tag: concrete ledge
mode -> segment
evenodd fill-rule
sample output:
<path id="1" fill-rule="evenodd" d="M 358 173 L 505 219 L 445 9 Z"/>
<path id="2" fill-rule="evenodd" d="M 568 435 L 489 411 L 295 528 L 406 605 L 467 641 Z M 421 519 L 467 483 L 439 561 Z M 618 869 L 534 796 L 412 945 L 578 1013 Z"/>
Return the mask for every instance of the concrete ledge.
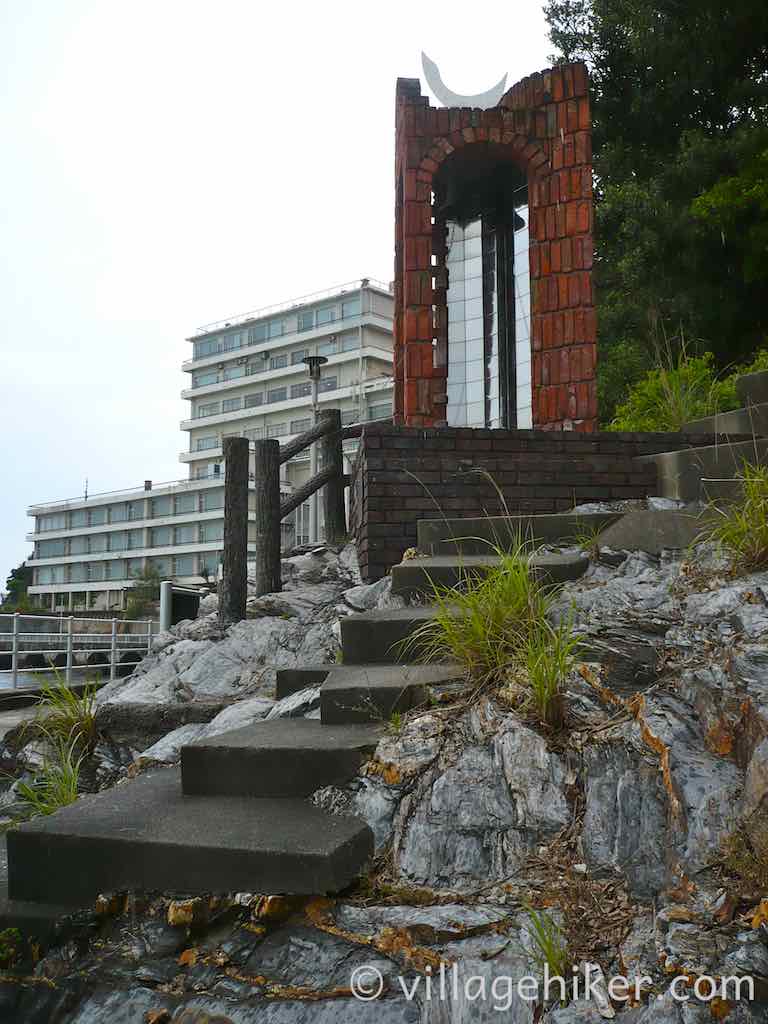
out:
<path id="1" fill-rule="evenodd" d="M 385 664 L 399 664 L 413 660 L 409 654 L 402 651 L 402 643 L 435 613 L 430 606 L 393 610 L 376 611 L 346 616 L 341 619 L 341 631 L 344 668 L 352 665 Z"/>
<path id="2" fill-rule="evenodd" d="M 744 463 L 763 463 L 768 461 L 768 439 L 752 439 L 748 441 L 732 442 L 698 448 L 637 457 L 636 461 L 641 464 L 656 463 L 660 495 L 685 501 L 694 501 L 700 499 L 702 478 L 733 479 L 741 470 Z"/>
<path id="3" fill-rule="evenodd" d="M 304 689 L 311 686 L 318 686 L 322 684 L 330 671 L 335 667 L 331 664 L 278 669 L 276 673 L 276 697 L 280 700 Z"/>
<path id="4" fill-rule="evenodd" d="M 457 666 L 433 664 L 402 666 L 372 665 L 347 666 L 333 671 L 321 689 L 321 714 L 323 723 L 360 722 L 384 722 L 396 711 L 403 712 L 426 701 L 428 687 L 452 682 L 463 677 L 463 671 Z"/>
<path id="5" fill-rule="evenodd" d="M 704 524 L 701 515 L 671 510 L 656 511 L 650 510 L 638 510 L 629 512 L 620 520 L 603 530 L 596 541 L 601 545 L 615 549 L 631 551 L 640 550 L 658 556 L 662 550 L 679 550 L 688 548 L 702 531 Z"/>
<path id="6" fill-rule="evenodd" d="M 749 374 L 744 374 L 737 378 L 736 385 L 737 395 L 744 406 L 768 403 L 768 370 Z"/>
<path id="7" fill-rule="evenodd" d="M 464 555 L 492 555 L 494 546 L 508 551 L 519 537 L 534 544 L 575 541 L 582 534 L 599 530 L 620 518 L 621 513 L 565 513 L 546 515 L 493 516 L 461 519 L 422 519 L 417 524 L 418 550 L 426 555 L 451 554 L 458 552 Z"/>
<path id="8" fill-rule="evenodd" d="M 768 436 L 768 402 L 758 405 L 752 405 L 746 408 L 725 412 L 690 422 L 685 425 L 686 432 L 725 435 L 729 436 L 738 435 L 740 439 L 749 438 L 753 436 Z"/>
<path id="9" fill-rule="evenodd" d="M 262 800 L 233 796 L 207 797 L 183 796 L 178 768 L 154 770 L 100 794 L 82 798 L 52 815 L 27 822 L 8 834 L 9 896 L 14 900 L 87 904 L 100 892 L 120 890 L 202 893 L 252 892 L 309 894 L 339 891 L 354 879 L 373 852 L 373 835 L 364 821 L 348 816 L 332 816 L 303 800 Z"/>

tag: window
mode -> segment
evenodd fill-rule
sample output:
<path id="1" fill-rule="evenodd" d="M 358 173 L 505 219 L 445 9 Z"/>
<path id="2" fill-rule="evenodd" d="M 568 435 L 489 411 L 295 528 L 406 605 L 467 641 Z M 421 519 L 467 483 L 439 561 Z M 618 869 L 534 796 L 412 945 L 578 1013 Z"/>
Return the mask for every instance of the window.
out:
<path id="1" fill-rule="evenodd" d="M 218 402 L 208 403 L 200 405 L 197 408 L 196 419 L 218 414 L 220 406 Z"/>
<path id="2" fill-rule="evenodd" d="M 218 437 L 214 435 L 196 439 L 196 450 L 200 451 L 212 449 L 218 447 Z"/>
<path id="3" fill-rule="evenodd" d="M 194 543 L 197 538 L 197 526 L 192 524 L 176 527 L 174 531 L 174 542 L 176 545 Z"/>
<path id="4" fill-rule="evenodd" d="M 249 363 L 246 367 L 246 376 L 253 375 L 264 372 L 265 368 L 264 360 L 259 362 Z"/>
<path id="5" fill-rule="evenodd" d="M 288 426 L 286 422 L 283 422 L 271 425 L 266 428 L 265 433 L 266 438 L 274 438 L 286 435 L 288 431 Z"/>
<path id="6" fill-rule="evenodd" d="M 286 353 L 270 358 L 269 365 L 270 371 L 287 367 L 288 363 L 288 357 Z"/>
<path id="7" fill-rule="evenodd" d="M 332 307 L 325 307 L 317 310 L 317 322 L 318 326 L 333 322 L 336 318 L 336 312 L 335 307 L 331 306 Z"/>
<path id="8" fill-rule="evenodd" d="M 110 521 L 114 523 L 126 521 L 128 518 L 129 505 L 125 504 L 116 504 L 111 506 L 110 513 Z"/>
<path id="9" fill-rule="evenodd" d="M 144 562 L 143 558 L 134 558 L 128 560 L 126 564 L 127 574 L 127 578 L 133 578 L 142 572 L 144 567 Z"/>
<path id="10" fill-rule="evenodd" d="M 370 406 L 368 412 L 368 419 L 372 420 L 390 418 L 392 415 L 392 407 L 391 402 L 387 402 Z"/>
<path id="11" fill-rule="evenodd" d="M 125 531 L 119 531 L 110 535 L 109 548 L 110 551 L 120 551 L 127 550 L 128 546 L 128 533 Z"/>
<path id="12" fill-rule="evenodd" d="M 359 409 L 355 408 L 344 412 L 342 412 L 341 421 L 342 425 L 346 426 L 358 422 L 360 417 L 359 414 Z"/>
<path id="13" fill-rule="evenodd" d="M 86 582 L 87 578 L 87 566 L 81 563 L 78 563 L 70 565 L 70 582 L 76 583 L 77 582 Z"/>
<path id="14" fill-rule="evenodd" d="M 65 539 L 61 539 L 51 540 L 38 542 L 36 557 L 41 558 L 47 558 L 65 555 Z"/>
<path id="15" fill-rule="evenodd" d="M 169 558 L 152 558 L 148 560 L 148 566 L 156 571 L 161 577 L 166 578 L 170 575 L 171 561 Z"/>
<path id="16" fill-rule="evenodd" d="M 144 502 L 141 501 L 129 503 L 127 506 L 129 520 L 138 520 L 144 518 Z"/>
<path id="17" fill-rule="evenodd" d="M 311 418 L 307 417 L 302 419 L 292 420 L 290 424 L 290 434 L 302 433 L 310 429 L 312 422 Z"/>
<path id="18" fill-rule="evenodd" d="M 246 370 L 244 365 L 240 364 L 241 365 L 232 365 L 225 367 L 225 368 L 222 374 L 222 380 L 227 381 L 240 378 L 246 375 Z"/>
<path id="19" fill-rule="evenodd" d="M 341 343 L 341 350 L 345 352 L 358 349 L 359 345 L 359 339 L 357 333 L 350 333 L 342 336 Z"/>
<path id="20" fill-rule="evenodd" d="M 336 340 L 332 340 L 318 345 L 316 354 L 328 356 L 336 353 L 338 348 Z"/>
<path id="21" fill-rule="evenodd" d="M 151 514 L 153 518 L 168 516 L 172 514 L 172 497 L 169 495 L 158 497 L 151 499 Z"/>
<path id="22" fill-rule="evenodd" d="M 218 383 L 218 375 L 215 370 L 198 374 L 193 376 L 193 387 L 195 388 Z"/>
<path id="23" fill-rule="evenodd" d="M 298 315 L 298 324 L 297 329 L 300 333 L 302 331 L 311 330 L 314 326 L 314 311 L 310 310 L 308 311 L 300 312 Z"/>
<path id="24" fill-rule="evenodd" d="M 251 441 L 259 440 L 263 438 L 263 428 L 252 428 L 243 432 L 243 437 L 244 437 Z"/>
<path id="25" fill-rule="evenodd" d="M 177 514 L 196 512 L 198 508 L 198 499 L 197 494 L 193 493 L 177 494 L 175 500 L 175 513 Z"/>
<path id="26" fill-rule="evenodd" d="M 91 509 L 89 515 L 89 525 L 93 526 L 96 525 L 103 525 L 107 523 L 107 509 L 103 507 L 101 508 Z"/>
<path id="27" fill-rule="evenodd" d="M 70 537 L 70 542 L 69 555 L 78 555 L 88 553 L 88 539 L 86 536 Z"/>
<path id="28" fill-rule="evenodd" d="M 143 529 L 134 529 L 129 531 L 128 532 L 128 548 L 134 550 L 144 547 L 144 533 Z"/>
<path id="29" fill-rule="evenodd" d="M 302 382 L 302 383 L 291 386 L 290 391 L 291 399 L 295 398 L 307 396 L 311 394 L 311 382 Z"/>
<path id="30" fill-rule="evenodd" d="M 105 562 L 92 562 L 88 564 L 88 576 L 90 581 L 100 581 L 105 579 Z"/>
<path id="31" fill-rule="evenodd" d="M 219 338 L 211 338 L 200 341 L 194 342 L 194 358 L 199 359 L 219 352 Z"/>
<path id="32" fill-rule="evenodd" d="M 223 489 L 216 489 L 205 492 L 203 496 L 203 511 L 213 511 L 224 507 L 224 493 Z"/>
<path id="33" fill-rule="evenodd" d="M 274 320 L 269 322 L 269 327 L 268 331 L 270 339 L 282 336 L 285 332 L 285 322 L 282 320 Z"/>
<path id="34" fill-rule="evenodd" d="M 262 322 L 250 327 L 248 331 L 248 344 L 256 344 L 267 340 L 267 326 L 266 322 Z"/>
<path id="35" fill-rule="evenodd" d="M 105 578 L 115 580 L 124 578 L 125 570 L 125 562 L 121 559 L 116 559 L 105 563 Z"/>
<path id="36" fill-rule="evenodd" d="M 86 527 L 88 524 L 88 515 L 87 510 L 81 509 L 70 512 L 70 529 L 76 529 Z"/>
<path id="37" fill-rule="evenodd" d="M 344 301 L 342 304 L 342 317 L 345 318 L 352 317 L 360 315 L 360 298 L 358 297 Z"/>
<path id="38" fill-rule="evenodd" d="M 106 552 L 108 549 L 108 534 L 95 534 L 90 537 L 89 549 L 90 553 L 97 553 Z"/>
<path id="39" fill-rule="evenodd" d="M 267 391 L 267 403 L 273 403 L 287 400 L 287 387 L 282 387 Z"/>
<path id="40" fill-rule="evenodd" d="M 194 558 L 190 555 L 173 558 L 173 570 L 175 575 L 180 576 L 189 576 L 194 575 Z"/>
<path id="41" fill-rule="evenodd" d="M 301 364 L 305 358 L 309 355 L 309 349 L 302 349 L 300 350 L 296 350 L 291 353 L 291 365 Z"/>
<path id="42" fill-rule="evenodd" d="M 236 398 L 226 399 L 222 401 L 222 413 L 237 411 L 242 408 L 242 400 L 241 396 Z"/>
<path id="43" fill-rule="evenodd" d="M 38 532 L 45 532 L 55 530 L 66 529 L 66 518 L 64 512 L 45 515 L 37 517 L 37 528 Z"/>
<path id="44" fill-rule="evenodd" d="M 319 383 L 319 390 L 323 392 L 337 389 L 338 385 L 338 381 L 336 376 L 322 377 Z"/>
<path id="45" fill-rule="evenodd" d="M 244 404 L 246 408 L 250 408 L 262 405 L 263 404 L 264 396 L 263 392 L 250 394 L 245 396 Z"/>
<path id="46" fill-rule="evenodd" d="M 199 557 L 199 571 L 202 576 L 217 576 L 218 569 L 221 556 L 221 552 L 209 552 L 201 553 Z"/>
<path id="47" fill-rule="evenodd" d="M 172 528 L 168 526 L 163 527 L 156 527 L 151 530 L 150 539 L 150 547 L 163 547 L 172 544 Z"/>
<path id="48" fill-rule="evenodd" d="M 223 540 L 224 525 L 223 521 L 213 521 L 200 524 L 201 534 L 200 540 L 204 543 L 209 543 Z"/>

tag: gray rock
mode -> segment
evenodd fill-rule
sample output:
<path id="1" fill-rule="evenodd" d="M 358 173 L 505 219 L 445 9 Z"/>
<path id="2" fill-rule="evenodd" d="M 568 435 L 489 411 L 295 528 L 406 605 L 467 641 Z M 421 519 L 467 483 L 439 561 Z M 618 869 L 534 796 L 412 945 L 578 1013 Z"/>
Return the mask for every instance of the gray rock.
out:
<path id="1" fill-rule="evenodd" d="M 512 911 L 507 907 L 487 905 L 473 907 L 460 904 L 447 904 L 423 907 L 401 906 L 375 906 L 365 907 L 342 904 L 335 909 L 335 920 L 338 927 L 369 939 L 381 933 L 384 928 L 407 929 L 419 945 L 431 945 L 457 940 L 481 930 L 491 930 L 491 926 L 512 916 Z"/>
<path id="2" fill-rule="evenodd" d="M 290 695 L 282 700 L 275 702 L 266 715 L 266 719 L 306 717 L 309 713 L 320 707 L 320 687 L 308 687 Z"/>
<path id="3" fill-rule="evenodd" d="M 742 799 L 741 811 L 744 816 L 750 816 L 763 805 L 768 789 L 768 737 L 756 746 L 747 768 Z"/>
<path id="4" fill-rule="evenodd" d="M 391 589 L 391 578 L 387 576 L 371 584 L 357 586 L 346 590 L 343 594 L 343 598 L 347 605 L 356 611 L 368 611 L 380 607 L 380 603 L 389 593 Z"/>
<path id="5" fill-rule="evenodd" d="M 201 737 L 206 729 L 206 725 L 201 723 L 191 723 L 180 727 L 165 736 L 141 753 L 137 759 L 140 763 L 154 761 L 165 763 L 173 763 L 179 759 L 181 747 Z"/>

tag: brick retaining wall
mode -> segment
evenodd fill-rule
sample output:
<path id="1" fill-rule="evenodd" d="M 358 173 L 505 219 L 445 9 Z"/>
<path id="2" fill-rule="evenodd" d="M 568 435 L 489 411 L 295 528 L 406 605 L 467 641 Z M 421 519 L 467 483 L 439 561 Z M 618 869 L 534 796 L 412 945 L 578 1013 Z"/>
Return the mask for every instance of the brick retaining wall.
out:
<path id="1" fill-rule="evenodd" d="M 598 432 L 590 434 L 562 431 L 398 427 L 384 424 L 366 426 L 362 432 L 352 484 L 352 520 L 363 579 L 370 581 L 383 577 L 409 547 L 415 546 L 419 519 L 503 514 L 503 508 L 492 482 L 471 470 L 486 470 L 501 490 L 511 513 L 548 513 L 566 510 L 577 503 L 645 497 L 656 493 L 656 466 L 633 463 L 634 456 L 717 443 L 717 438 L 699 434 Z"/>

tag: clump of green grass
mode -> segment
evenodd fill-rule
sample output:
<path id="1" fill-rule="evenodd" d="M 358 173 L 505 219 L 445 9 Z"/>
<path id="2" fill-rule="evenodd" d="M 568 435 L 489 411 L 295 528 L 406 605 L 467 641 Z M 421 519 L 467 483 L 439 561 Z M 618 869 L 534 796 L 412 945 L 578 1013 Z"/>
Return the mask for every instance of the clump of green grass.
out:
<path id="1" fill-rule="evenodd" d="M 742 485 L 742 495 L 739 500 L 722 508 L 712 507 L 716 518 L 701 537 L 715 542 L 728 556 L 735 571 L 743 573 L 754 571 L 768 566 L 768 466 L 745 463 L 738 477 Z"/>
<path id="2" fill-rule="evenodd" d="M 571 977 L 567 939 L 564 931 L 546 911 L 538 911 L 529 905 L 525 905 L 525 910 L 528 917 L 528 935 L 533 947 L 533 957 L 537 967 L 541 972 L 546 967 L 550 978 L 561 977 L 567 982 Z"/>
<path id="3" fill-rule="evenodd" d="M 387 731 L 394 736 L 398 736 L 402 732 L 405 722 L 404 716 L 401 711 L 396 710 L 391 713 L 387 723 Z"/>
<path id="4" fill-rule="evenodd" d="M 434 616 L 421 625 L 401 646 L 403 652 L 421 661 L 452 661 L 460 664 L 473 684 L 484 687 L 502 687 L 511 682 L 516 690 L 527 694 L 523 703 L 532 706 L 540 720 L 551 727 L 561 726 L 563 717 L 562 684 L 572 664 L 576 642 L 571 635 L 570 622 L 553 628 L 547 619 L 557 593 L 555 588 L 546 585 L 537 578 L 531 566 L 532 546 L 518 537 L 509 551 L 494 549 L 498 562 L 483 575 L 469 574 L 455 587 L 433 586 Z"/>
<path id="5" fill-rule="evenodd" d="M 72 803 L 77 799 L 80 768 L 84 754 L 77 754 L 77 740 L 66 740 L 54 734 L 47 734 L 46 738 L 49 748 L 42 765 L 32 781 L 19 783 L 18 792 L 23 811 L 26 817 L 51 814 L 60 808 Z"/>
<path id="6" fill-rule="evenodd" d="M 53 682 L 43 681 L 37 713 L 32 722 L 33 727 L 48 737 L 66 743 L 73 743 L 83 750 L 90 751 L 95 744 L 98 733 L 96 721 L 96 687 L 88 683 L 80 695 L 73 690 L 59 672 L 55 670 Z"/>

